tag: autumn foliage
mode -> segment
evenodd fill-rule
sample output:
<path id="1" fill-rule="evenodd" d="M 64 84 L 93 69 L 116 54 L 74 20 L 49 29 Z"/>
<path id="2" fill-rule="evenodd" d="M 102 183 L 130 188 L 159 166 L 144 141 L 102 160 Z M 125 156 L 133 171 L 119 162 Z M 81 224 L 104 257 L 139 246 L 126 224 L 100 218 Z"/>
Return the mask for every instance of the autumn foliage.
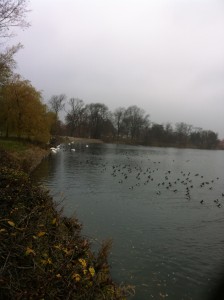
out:
<path id="1" fill-rule="evenodd" d="M 1 134 L 7 137 L 12 136 L 16 136 L 20 138 L 24 138 L 41 142 L 47 142 L 50 138 L 50 130 L 52 123 L 53 125 L 54 118 L 51 113 L 47 111 L 47 107 L 41 101 L 41 94 L 33 87 L 29 81 L 23 80 L 18 76 L 12 80 L 11 80 L 1 88 L 0 97 L 0 104 L 1 108 L 0 115 L 0 126 Z"/>

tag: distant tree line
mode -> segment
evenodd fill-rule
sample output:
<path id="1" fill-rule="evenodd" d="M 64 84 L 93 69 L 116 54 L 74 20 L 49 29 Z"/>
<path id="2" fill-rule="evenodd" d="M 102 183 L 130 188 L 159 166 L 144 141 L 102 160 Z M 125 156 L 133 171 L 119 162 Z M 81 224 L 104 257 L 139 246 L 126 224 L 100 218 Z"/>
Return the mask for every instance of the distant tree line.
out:
<path id="1" fill-rule="evenodd" d="M 66 102 L 66 95 L 53 95 L 49 102 L 49 108 L 58 117 L 52 133 L 54 134 L 67 135 L 75 137 L 82 137 L 100 139 L 110 142 L 137 144 L 157 146 L 190 147 L 208 149 L 213 149 L 217 147 L 219 141 L 218 134 L 210 130 L 204 130 L 200 128 L 196 128 L 183 122 L 176 123 L 173 127 L 172 123 L 158 124 L 150 121 L 149 116 L 144 110 L 135 105 L 126 108 L 120 107 L 111 112 L 105 104 L 97 103 L 85 104 L 83 100 L 76 98 L 71 98 Z M 58 115 L 60 110 L 66 111 L 64 124 L 59 120 Z M 69 108 L 65 109 L 65 104 Z"/>

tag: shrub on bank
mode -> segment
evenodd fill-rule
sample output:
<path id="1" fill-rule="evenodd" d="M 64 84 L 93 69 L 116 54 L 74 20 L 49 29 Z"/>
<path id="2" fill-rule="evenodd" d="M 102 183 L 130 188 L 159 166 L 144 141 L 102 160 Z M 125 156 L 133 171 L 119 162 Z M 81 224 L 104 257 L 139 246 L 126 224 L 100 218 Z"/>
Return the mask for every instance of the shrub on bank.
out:
<path id="1" fill-rule="evenodd" d="M 107 260 L 110 243 L 104 243 L 97 255 L 91 251 L 90 242 L 80 234 L 81 226 L 77 219 L 64 217 L 58 210 L 48 192 L 32 184 L 28 175 L 19 169 L 12 168 L 12 163 L 6 153 L 1 152 L 0 160 L 5 163 L 0 166 L 0 239 L 1 243 L 0 252 L 0 263 L 1 267 L 0 280 L 0 299 L 7 299 L 96 299 L 125 299 L 133 289 L 129 287 L 122 287 L 117 285 L 112 281 Z"/>

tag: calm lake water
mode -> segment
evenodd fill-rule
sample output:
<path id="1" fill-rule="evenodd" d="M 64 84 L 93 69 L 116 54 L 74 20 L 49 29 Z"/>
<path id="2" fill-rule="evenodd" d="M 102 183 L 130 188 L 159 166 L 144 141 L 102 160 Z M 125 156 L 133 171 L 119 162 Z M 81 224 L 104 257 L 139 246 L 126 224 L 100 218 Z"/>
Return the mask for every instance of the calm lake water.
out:
<path id="1" fill-rule="evenodd" d="M 224 151 L 215 151 L 184 149 L 143 147 L 103 144 L 104 145 L 75 146 L 77 151 L 62 150 L 43 161 L 33 175 L 35 179 L 49 188 L 52 194 L 58 200 L 64 199 L 64 213 L 68 216 L 75 215 L 83 224 L 83 233 L 92 239 L 93 247 L 97 247 L 100 241 L 111 238 L 113 242 L 110 258 L 113 278 L 117 281 L 135 285 L 137 294 L 131 299 L 169 299 L 173 300 L 190 299 L 198 300 L 206 299 L 224 271 Z"/>

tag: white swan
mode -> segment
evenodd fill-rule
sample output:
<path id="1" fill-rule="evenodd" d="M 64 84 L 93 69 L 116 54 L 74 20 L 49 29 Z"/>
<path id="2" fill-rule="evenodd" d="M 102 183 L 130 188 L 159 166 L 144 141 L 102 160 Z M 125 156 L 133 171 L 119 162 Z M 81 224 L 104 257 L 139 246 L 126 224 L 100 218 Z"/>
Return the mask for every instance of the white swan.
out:
<path id="1" fill-rule="evenodd" d="M 50 149 L 52 153 L 56 153 L 61 150 L 61 145 L 59 145 L 55 148 L 56 147 L 51 147 Z"/>
<path id="2" fill-rule="evenodd" d="M 58 150 L 57 149 L 57 148 L 52 147 L 50 148 L 51 152 L 56 154 Z"/>

